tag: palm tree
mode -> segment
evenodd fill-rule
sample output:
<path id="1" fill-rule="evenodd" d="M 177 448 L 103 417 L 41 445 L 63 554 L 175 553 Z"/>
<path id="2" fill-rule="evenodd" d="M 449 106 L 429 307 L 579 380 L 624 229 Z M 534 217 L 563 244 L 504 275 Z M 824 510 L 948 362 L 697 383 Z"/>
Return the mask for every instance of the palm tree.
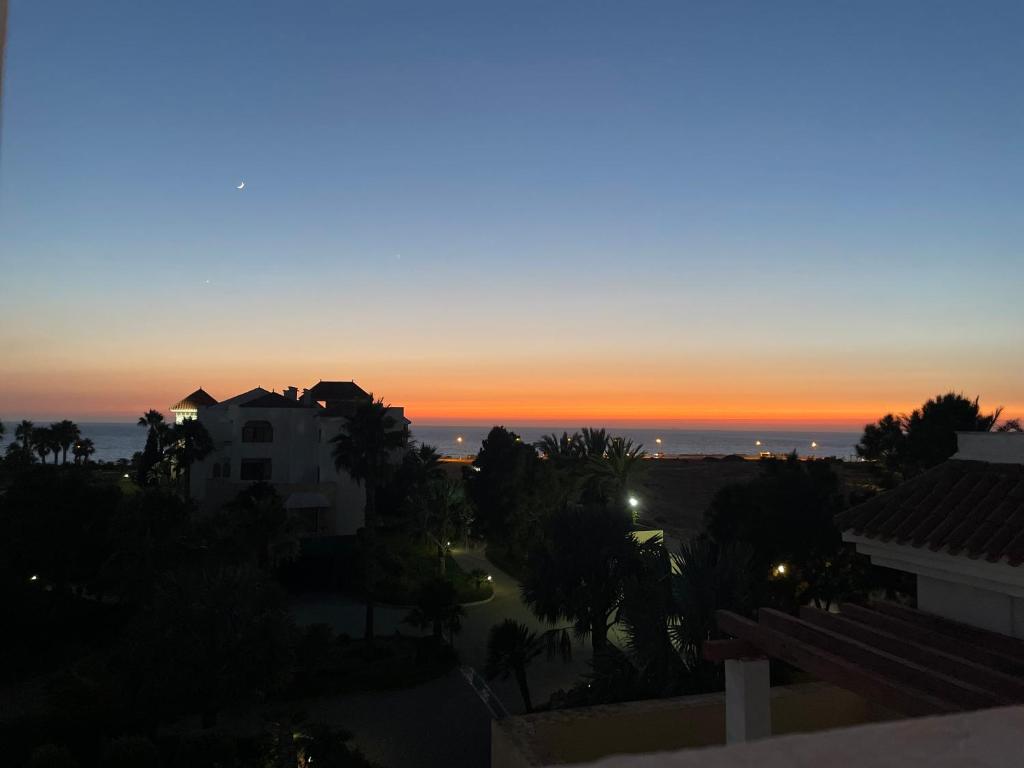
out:
<path id="1" fill-rule="evenodd" d="M 625 580 L 635 566 L 640 546 L 632 534 L 632 522 L 618 505 L 607 503 L 567 504 L 553 512 L 546 521 L 541 543 L 530 552 L 521 589 L 522 599 L 540 619 L 552 625 L 563 620 L 571 621 L 578 638 L 590 637 L 595 664 L 603 664 L 608 651 L 608 630 L 614 624 L 622 599 Z"/>
<path id="2" fill-rule="evenodd" d="M 164 421 L 163 415 L 154 409 L 150 409 L 139 418 L 137 425 L 147 428 L 147 439 L 136 469 L 136 481 L 141 487 L 152 483 L 151 473 L 153 469 L 161 460 L 168 426 Z"/>
<path id="3" fill-rule="evenodd" d="M 42 463 L 46 464 L 46 458 L 50 453 L 52 449 L 53 440 L 50 428 L 46 427 L 34 428 L 32 434 L 32 440 L 33 448 L 39 456 Z"/>
<path id="4" fill-rule="evenodd" d="M 68 451 L 71 449 L 80 436 L 80 428 L 70 420 L 64 420 L 51 424 L 50 428 L 55 440 L 61 451 L 62 457 L 62 463 L 66 464 Z"/>
<path id="5" fill-rule="evenodd" d="M 608 435 L 605 429 L 583 428 L 581 436 L 584 456 L 593 457 L 598 457 L 603 456 L 608 447 L 609 439 Z"/>
<path id="6" fill-rule="evenodd" d="M 15 430 L 15 438 L 20 441 L 23 448 L 26 453 L 30 454 L 32 449 L 34 425 L 32 421 L 26 420 L 22 420 Z"/>
<path id="7" fill-rule="evenodd" d="M 282 563 L 296 558 L 300 550 L 300 521 L 293 512 L 285 508 L 283 501 L 273 486 L 264 482 L 253 484 L 238 494 L 235 500 L 226 506 L 232 529 L 227 538 L 234 542 L 243 544 L 246 551 L 254 556 L 256 567 L 265 572 L 272 572 Z"/>
<path id="8" fill-rule="evenodd" d="M 646 454 L 641 445 L 635 445 L 631 440 L 619 437 L 608 440 L 607 448 L 603 456 L 591 456 L 590 462 L 591 472 L 606 498 L 613 499 L 616 503 L 624 505 L 632 492 L 636 490 L 648 468 L 645 462 Z"/>
<path id="9" fill-rule="evenodd" d="M 73 449 L 73 453 L 76 464 L 81 463 L 88 463 L 89 458 L 95 451 L 95 447 L 93 441 L 89 438 L 82 438 L 76 442 Z"/>
<path id="10" fill-rule="evenodd" d="M 192 464 L 203 459 L 213 451 L 214 447 L 212 439 L 205 427 L 195 419 L 187 418 L 169 430 L 169 445 L 167 452 L 173 461 L 173 465 L 179 477 L 184 478 L 185 492 L 185 499 L 189 498 L 190 492 L 190 472 Z"/>
<path id="11" fill-rule="evenodd" d="M 363 487 L 365 495 L 364 522 L 364 587 L 366 602 L 366 614 L 364 639 L 368 648 L 373 646 L 374 593 L 376 529 L 377 525 L 376 498 L 378 488 L 392 468 L 391 459 L 393 454 L 407 445 L 408 439 L 407 429 L 397 423 L 382 399 L 374 400 L 371 393 L 370 399 L 360 404 L 346 420 L 343 430 L 330 441 L 334 444 L 333 453 L 336 468 L 346 470 L 355 482 Z"/>
<path id="12" fill-rule="evenodd" d="M 443 578 L 435 578 L 422 584 L 417 592 L 416 605 L 402 621 L 422 629 L 431 627 L 435 641 L 440 643 L 446 631 L 449 637 L 449 644 L 452 644 L 454 636 L 461 628 L 461 619 L 465 612 L 462 606 L 457 603 L 455 585 Z"/>
<path id="13" fill-rule="evenodd" d="M 428 513 L 427 522 L 427 534 L 435 543 L 439 566 L 439 574 L 443 577 L 446 571 L 446 557 L 452 539 L 460 535 L 472 519 L 472 513 L 462 485 L 442 476 L 430 484 L 425 491 L 425 498 L 423 504 Z"/>
<path id="14" fill-rule="evenodd" d="M 515 677 L 521 694 L 526 712 L 531 712 L 533 708 L 526 673 L 527 666 L 542 652 L 543 642 L 525 625 L 509 618 L 491 627 L 487 643 L 487 654 L 484 669 L 484 676 L 489 680 L 496 678 L 506 679 L 511 675 Z"/>
<path id="15" fill-rule="evenodd" d="M 162 452 L 167 446 L 173 431 L 173 426 L 166 423 L 162 413 L 154 409 L 150 409 L 143 414 L 137 422 L 138 426 L 146 427 L 149 431 L 149 435 L 151 436 L 158 451 Z"/>
<path id="16" fill-rule="evenodd" d="M 571 435 L 564 431 L 560 437 L 554 433 L 542 436 L 534 445 L 545 458 L 556 461 L 570 461 L 578 458 L 583 454 L 584 444 L 579 433 L 575 433 Z"/>
<path id="17" fill-rule="evenodd" d="M 672 593 L 677 614 L 670 625 L 673 641 L 689 672 L 694 692 L 708 692 L 722 689 L 722 666 L 703 660 L 703 643 L 717 635 L 715 612 L 725 608 L 748 616 L 759 604 L 759 590 L 763 587 L 756 579 L 757 572 L 754 550 L 747 545 L 740 544 L 721 547 L 704 538 L 681 546 L 679 555 L 674 557 L 676 567 L 672 579 Z"/>

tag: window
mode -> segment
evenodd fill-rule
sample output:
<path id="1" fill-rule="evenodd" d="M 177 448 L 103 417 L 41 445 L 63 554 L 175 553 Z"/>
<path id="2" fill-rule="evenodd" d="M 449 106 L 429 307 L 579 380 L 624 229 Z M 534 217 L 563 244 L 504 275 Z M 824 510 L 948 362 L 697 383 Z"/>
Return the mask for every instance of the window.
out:
<path id="1" fill-rule="evenodd" d="M 223 464 L 223 478 L 230 478 L 231 474 L 231 464 L 229 460 L 225 460 Z"/>
<path id="2" fill-rule="evenodd" d="M 271 480 L 271 461 L 268 457 L 264 459 L 242 459 L 240 471 L 240 479 L 244 481 L 258 482 Z"/>
<path id="3" fill-rule="evenodd" d="M 244 424 L 242 431 L 242 443 L 266 443 L 273 442 L 273 428 L 269 421 L 249 421 Z"/>
<path id="4" fill-rule="evenodd" d="M 212 470 L 212 476 L 214 479 L 223 478 L 230 478 L 230 460 L 219 461 L 219 460 L 214 463 Z"/>

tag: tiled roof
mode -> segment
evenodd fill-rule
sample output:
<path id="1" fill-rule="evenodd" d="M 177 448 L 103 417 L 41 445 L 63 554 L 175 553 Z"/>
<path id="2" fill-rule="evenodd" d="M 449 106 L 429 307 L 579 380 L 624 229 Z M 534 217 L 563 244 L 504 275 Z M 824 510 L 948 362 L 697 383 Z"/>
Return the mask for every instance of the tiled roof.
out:
<path id="1" fill-rule="evenodd" d="M 266 393 L 266 394 L 239 404 L 243 408 L 297 408 L 304 407 L 301 402 L 296 401 L 277 393 Z"/>
<path id="2" fill-rule="evenodd" d="M 308 390 L 313 401 L 329 401 L 350 400 L 369 399 L 371 395 L 352 381 L 321 381 Z"/>
<path id="3" fill-rule="evenodd" d="M 873 539 L 937 551 L 944 549 L 953 555 L 963 554 L 973 559 L 981 557 L 993 562 L 1006 558 L 1014 567 L 1024 561 L 1024 465 L 960 460 L 949 460 L 931 470 L 838 515 L 836 521 L 840 529 Z"/>
<path id="4" fill-rule="evenodd" d="M 181 400 L 170 409 L 173 410 L 193 410 L 201 406 L 217 405 L 217 400 L 200 388 L 195 391 Z"/>
<path id="5" fill-rule="evenodd" d="M 257 387 L 234 396 L 218 404 L 222 406 L 237 405 L 241 405 L 262 396 L 270 393 L 262 387 Z"/>

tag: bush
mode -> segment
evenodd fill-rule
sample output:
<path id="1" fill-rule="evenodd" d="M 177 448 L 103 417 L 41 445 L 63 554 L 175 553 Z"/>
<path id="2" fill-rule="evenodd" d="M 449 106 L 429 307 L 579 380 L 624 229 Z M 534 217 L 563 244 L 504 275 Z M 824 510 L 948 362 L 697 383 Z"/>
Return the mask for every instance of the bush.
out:
<path id="1" fill-rule="evenodd" d="M 347 692 L 393 689 L 418 684 L 444 673 L 456 662 L 453 656 L 438 654 L 430 638 L 415 638 L 398 635 L 377 638 L 373 657 L 367 659 L 366 650 L 362 643 L 353 643 L 347 635 L 336 635 L 327 624 L 315 624 L 308 627 L 298 642 L 296 649 L 296 669 L 293 683 L 283 695 L 289 699 Z"/>

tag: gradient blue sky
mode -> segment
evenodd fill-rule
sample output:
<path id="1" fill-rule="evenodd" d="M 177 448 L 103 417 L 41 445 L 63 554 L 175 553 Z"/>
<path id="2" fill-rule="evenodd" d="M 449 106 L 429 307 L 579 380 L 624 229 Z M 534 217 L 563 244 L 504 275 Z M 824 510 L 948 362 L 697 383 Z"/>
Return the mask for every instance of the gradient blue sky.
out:
<path id="1" fill-rule="evenodd" d="M 353 378 L 426 421 L 854 423 L 954 387 L 1024 413 L 1024 2 L 225 2 L 11 2 L 0 182 L 0 416 L 117 418 L 170 403 L 201 384 L 220 398 L 248 388 Z"/>

